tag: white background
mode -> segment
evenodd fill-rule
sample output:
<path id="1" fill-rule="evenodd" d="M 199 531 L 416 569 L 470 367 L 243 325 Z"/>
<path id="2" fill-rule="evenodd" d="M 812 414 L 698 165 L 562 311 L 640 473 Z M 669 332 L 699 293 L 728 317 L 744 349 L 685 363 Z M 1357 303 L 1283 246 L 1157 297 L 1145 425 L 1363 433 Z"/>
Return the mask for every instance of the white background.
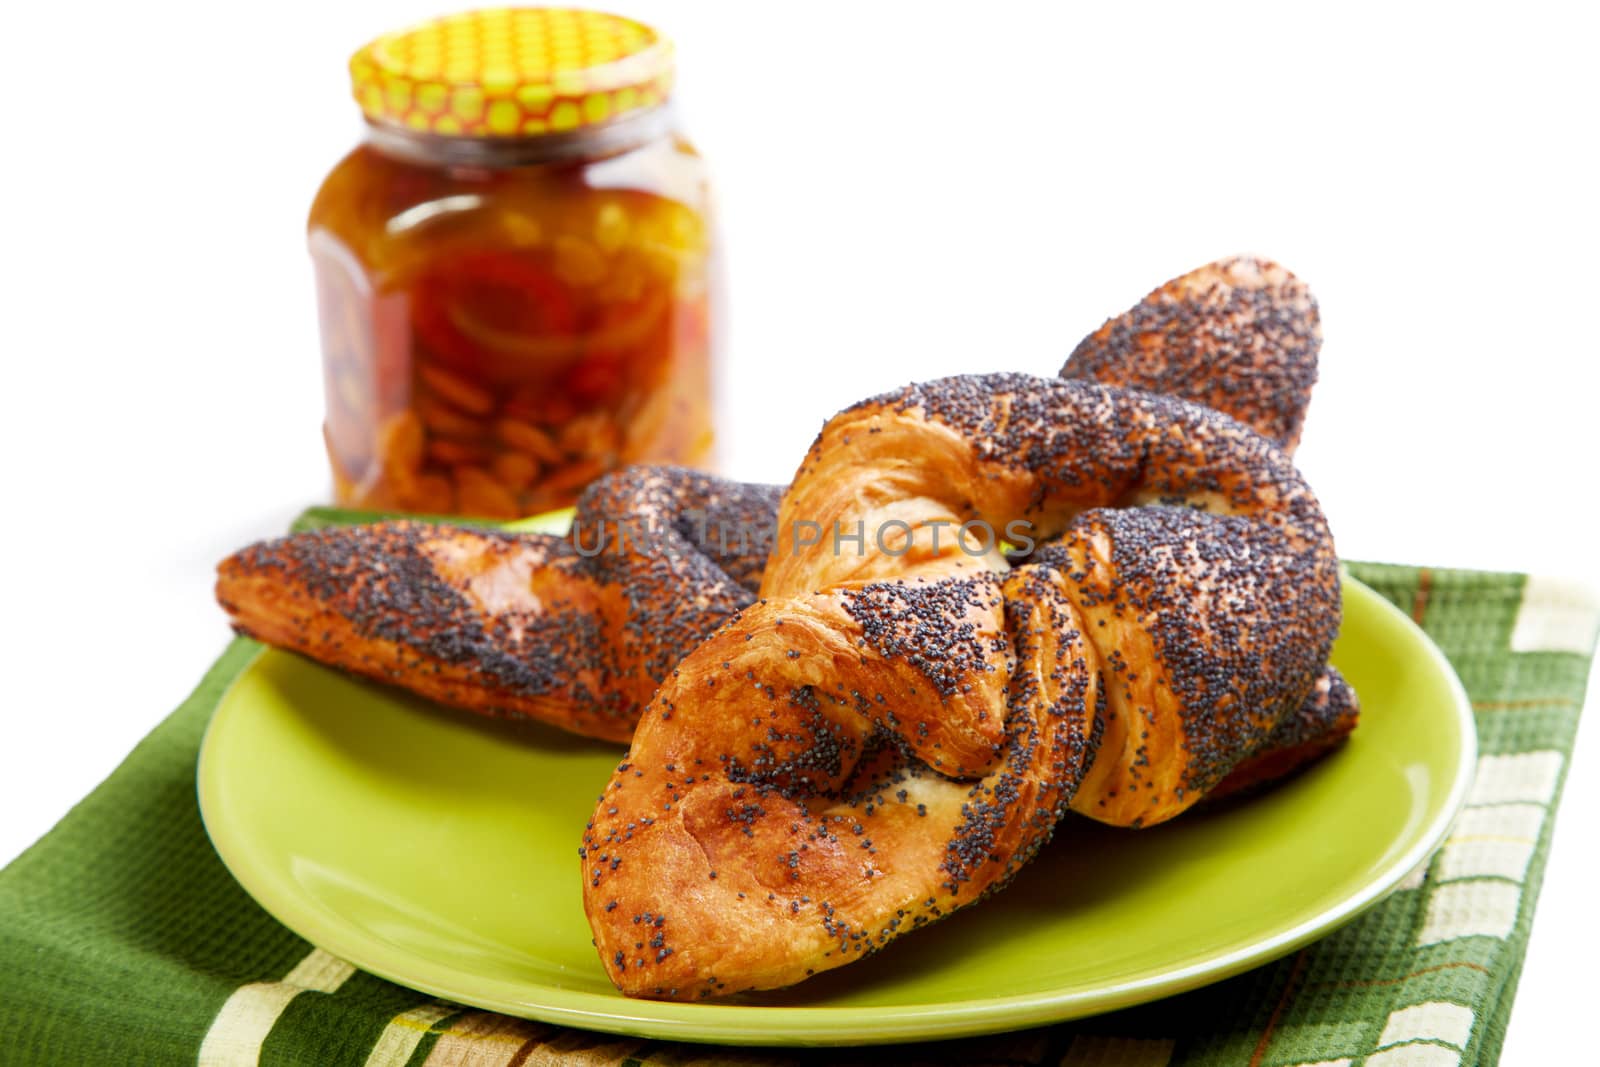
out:
<path id="1" fill-rule="evenodd" d="M 822 418 L 848 402 L 909 380 L 995 368 L 1052 373 L 1079 337 L 1168 277 L 1237 250 L 1270 254 L 1308 280 L 1321 300 L 1326 338 L 1321 379 L 1299 457 L 1349 557 L 1543 571 L 1600 581 L 1593 527 L 1600 226 L 1595 18 L 1575 7 L 1188 5 L 1156 8 L 832 3 L 719 5 L 618 0 L 617 7 L 667 28 L 680 42 L 682 114 L 717 176 L 731 268 L 731 343 L 721 424 L 726 473 L 785 481 Z M 5 466 L 4 744 L 0 746 L 0 862 L 44 832 L 186 694 L 228 637 L 208 590 L 215 560 L 325 497 L 317 345 L 302 222 L 320 177 L 360 134 L 343 67 L 348 53 L 374 34 L 438 12 L 442 0 L 241 5 L 145 3 L 40 5 L 8 12 L 0 84 L 5 120 L 0 178 L 1 452 Z M 1580 739 L 1504 1062 L 1546 1065 L 1593 1041 L 1588 977 L 1596 954 L 1600 752 L 1591 722 Z"/>

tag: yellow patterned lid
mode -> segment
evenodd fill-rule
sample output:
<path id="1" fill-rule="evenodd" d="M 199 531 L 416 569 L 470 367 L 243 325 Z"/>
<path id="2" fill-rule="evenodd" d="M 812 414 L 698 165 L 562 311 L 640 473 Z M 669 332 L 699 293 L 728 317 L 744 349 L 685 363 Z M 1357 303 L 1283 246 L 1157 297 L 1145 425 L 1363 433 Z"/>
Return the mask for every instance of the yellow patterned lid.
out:
<path id="1" fill-rule="evenodd" d="M 647 24 L 597 11 L 559 8 L 501 8 L 450 15 L 375 39 L 349 61 L 354 94 L 369 121 L 437 134 L 464 137 L 525 137 L 595 126 L 664 102 L 674 76 L 672 43 Z"/>

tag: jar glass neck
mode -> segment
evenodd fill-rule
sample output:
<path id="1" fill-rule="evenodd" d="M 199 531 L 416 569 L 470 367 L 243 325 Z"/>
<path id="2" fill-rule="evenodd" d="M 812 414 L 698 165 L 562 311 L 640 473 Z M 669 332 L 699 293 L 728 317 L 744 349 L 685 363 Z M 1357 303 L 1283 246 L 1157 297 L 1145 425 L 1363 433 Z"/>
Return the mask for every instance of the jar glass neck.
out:
<path id="1" fill-rule="evenodd" d="M 673 126 L 673 116 L 668 104 L 636 111 L 620 119 L 597 126 L 583 127 L 569 131 L 522 137 L 457 137 L 420 132 L 388 124 L 367 122 L 367 141 L 380 151 L 411 162 L 436 165 L 500 168 L 609 157 L 633 149 L 669 133 Z"/>

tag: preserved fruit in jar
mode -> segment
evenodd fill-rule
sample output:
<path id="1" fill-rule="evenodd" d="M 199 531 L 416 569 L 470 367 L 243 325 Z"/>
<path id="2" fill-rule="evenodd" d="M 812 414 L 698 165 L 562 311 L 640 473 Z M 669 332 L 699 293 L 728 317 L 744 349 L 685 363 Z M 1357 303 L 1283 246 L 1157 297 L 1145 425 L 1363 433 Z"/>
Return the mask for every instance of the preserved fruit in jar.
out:
<path id="1" fill-rule="evenodd" d="M 618 16 L 558 9 L 510 9 L 447 17 L 376 41 L 352 58 L 353 82 L 367 122 L 367 138 L 329 173 L 310 211 L 309 240 L 316 271 L 327 402 L 325 436 L 338 502 L 349 506 L 507 518 L 568 505 L 590 480 L 623 463 L 656 462 L 701 466 L 710 459 L 715 253 L 704 166 L 669 114 L 671 49 L 654 30 Z"/>

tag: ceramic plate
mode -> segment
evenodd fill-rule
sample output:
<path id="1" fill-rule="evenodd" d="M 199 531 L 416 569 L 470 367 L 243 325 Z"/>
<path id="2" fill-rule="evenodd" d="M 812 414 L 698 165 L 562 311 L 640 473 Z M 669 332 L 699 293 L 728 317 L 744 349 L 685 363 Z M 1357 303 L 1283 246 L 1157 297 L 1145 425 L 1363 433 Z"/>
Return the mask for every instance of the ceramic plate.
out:
<path id="1" fill-rule="evenodd" d="M 277 650 L 266 650 L 246 669 L 220 704 L 202 747 L 197 783 L 205 824 L 226 865 L 262 906 L 301 936 L 379 976 L 458 1002 L 559 1024 L 658 1038 L 769 1045 L 891 1042 L 1000 1031 L 1106 1011 L 1196 987 L 1280 956 L 1346 922 L 1387 893 L 1440 842 L 1469 782 L 1476 747 L 1470 707 L 1446 660 L 1408 619 L 1369 589 L 1347 580 L 1344 628 L 1333 658 L 1362 697 L 1362 724 L 1342 751 L 1264 795 L 1143 831 L 1114 831 L 1074 819 L 1004 893 L 866 959 L 783 992 L 708 1005 L 626 1000 L 612 989 L 597 958 L 580 904 L 579 833 L 623 749 L 536 726 L 513 727 L 440 709 Z"/>

